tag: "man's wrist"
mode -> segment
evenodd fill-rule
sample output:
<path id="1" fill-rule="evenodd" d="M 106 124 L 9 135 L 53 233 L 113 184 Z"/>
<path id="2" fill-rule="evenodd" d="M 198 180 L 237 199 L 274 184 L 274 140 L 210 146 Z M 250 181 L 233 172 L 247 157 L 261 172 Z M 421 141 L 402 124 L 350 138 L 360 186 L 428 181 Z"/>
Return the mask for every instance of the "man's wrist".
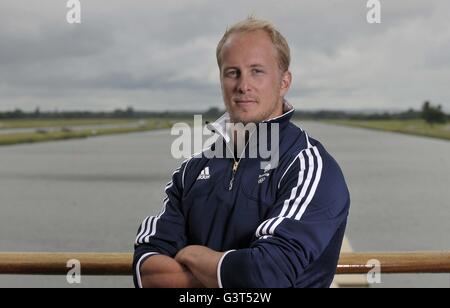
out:
<path id="1" fill-rule="evenodd" d="M 189 268 L 192 264 L 193 257 L 192 256 L 192 247 L 194 246 L 188 246 L 179 251 L 175 258 L 175 260 L 184 266 L 188 267 Z"/>

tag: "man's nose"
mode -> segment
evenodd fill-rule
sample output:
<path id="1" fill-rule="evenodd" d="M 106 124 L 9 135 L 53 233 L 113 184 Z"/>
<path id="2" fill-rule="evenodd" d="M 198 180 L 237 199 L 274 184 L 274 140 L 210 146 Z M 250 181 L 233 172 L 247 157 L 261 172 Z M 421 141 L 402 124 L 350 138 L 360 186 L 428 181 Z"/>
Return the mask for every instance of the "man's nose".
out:
<path id="1" fill-rule="evenodd" d="M 250 80 L 249 79 L 245 74 L 241 74 L 241 75 L 238 80 L 237 87 L 237 91 L 240 93 L 245 93 L 251 90 L 250 84 Z"/>

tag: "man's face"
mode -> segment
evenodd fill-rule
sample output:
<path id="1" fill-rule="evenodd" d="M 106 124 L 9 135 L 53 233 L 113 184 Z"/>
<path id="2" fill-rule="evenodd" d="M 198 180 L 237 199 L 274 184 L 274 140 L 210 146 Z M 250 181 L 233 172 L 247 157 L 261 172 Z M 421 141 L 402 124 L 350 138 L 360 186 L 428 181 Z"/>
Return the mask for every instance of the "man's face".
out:
<path id="1" fill-rule="evenodd" d="M 261 30 L 245 33 L 234 33 L 227 40 L 222 49 L 221 84 L 224 101 L 231 118 L 232 122 L 236 123 L 240 122 L 245 123 L 257 123 L 282 115 L 283 111 L 283 105 L 282 101 L 283 97 L 288 90 L 291 82 L 291 75 L 289 71 L 282 73 L 278 64 L 277 52 L 270 39 L 269 35 Z"/>

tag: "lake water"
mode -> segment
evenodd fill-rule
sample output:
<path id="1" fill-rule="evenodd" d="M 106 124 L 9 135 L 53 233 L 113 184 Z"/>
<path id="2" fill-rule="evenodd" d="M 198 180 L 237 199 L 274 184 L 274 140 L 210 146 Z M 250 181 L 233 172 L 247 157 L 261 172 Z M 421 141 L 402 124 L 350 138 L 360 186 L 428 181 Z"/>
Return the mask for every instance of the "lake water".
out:
<path id="1" fill-rule="evenodd" d="M 171 157 L 170 148 L 173 137 L 166 130 L 35 144 L 0 147 L 0 251 L 29 251 L 131 252 L 136 231 L 141 221 L 146 215 L 159 213 L 162 205 L 164 187 L 179 162 Z M 329 125 L 312 122 L 299 123 L 313 137 L 320 140 L 340 164 L 346 177 L 352 197 L 352 205 L 347 235 L 355 251 L 387 251 L 450 250 L 450 142 L 434 139 Z M 382 277 L 383 286 L 425 286 L 450 287 L 450 275 L 390 275 Z M 64 277 L 0 276 L 0 287 L 70 287 Z M 81 287 L 132 287 L 131 277 L 83 277 Z"/>

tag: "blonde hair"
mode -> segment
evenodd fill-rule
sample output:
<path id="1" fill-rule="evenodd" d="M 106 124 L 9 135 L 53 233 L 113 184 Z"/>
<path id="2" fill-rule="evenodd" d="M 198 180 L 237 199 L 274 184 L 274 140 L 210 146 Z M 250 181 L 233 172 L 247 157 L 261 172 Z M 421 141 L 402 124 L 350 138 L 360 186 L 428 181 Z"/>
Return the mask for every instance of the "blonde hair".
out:
<path id="1" fill-rule="evenodd" d="M 282 72 L 286 72 L 289 68 L 291 58 L 290 57 L 290 49 L 288 44 L 286 40 L 281 33 L 277 30 L 273 24 L 267 21 L 255 18 L 254 16 L 249 16 L 248 18 L 233 25 L 225 31 L 224 35 L 219 42 L 216 49 L 216 56 L 219 69 L 221 68 L 222 60 L 222 56 L 221 52 L 225 43 L 232 33 L 243 33 L 261 30 L 265 31 L 269 36 L 277 52 L 278 60 L 279 67 Z"/>

